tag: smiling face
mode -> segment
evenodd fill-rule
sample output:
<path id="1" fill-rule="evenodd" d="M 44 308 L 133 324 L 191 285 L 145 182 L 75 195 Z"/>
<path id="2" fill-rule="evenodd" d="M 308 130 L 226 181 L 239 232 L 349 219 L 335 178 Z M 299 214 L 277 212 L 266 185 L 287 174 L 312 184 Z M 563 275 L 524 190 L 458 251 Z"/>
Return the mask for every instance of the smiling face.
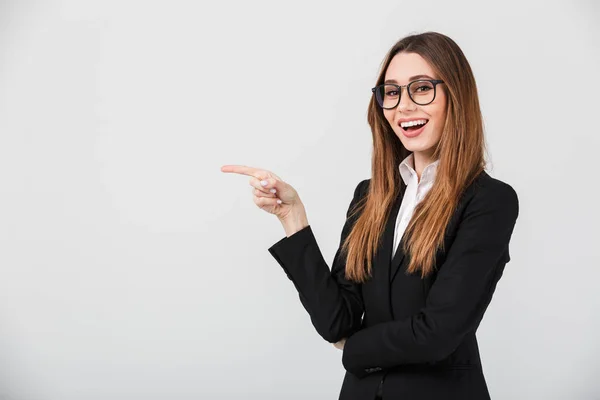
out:
<path id="1" fill-rule="evenodd" d="M 402 90 L 400 102 L 396 108 L 388 110 L 383 109 L 384 116 L 406 149 L 415 153 L 416 158 L 430 161 L 435 148 L 441 137 L 444 127 L 446 115 L 447 97 L 442 83 L 437 85 L 434 101 L 426 105 L 418 105 L 411 100 L 405 87 Z M 393 83 L 399 85 L 405 85 L 412 81 L 419 79 L 439 79 L 427 61 L 418 54 L 401 52 L 394 56 L 387 69 L 384 83 Z M 421 129 L 418 121 L 422 122 L 427 121 Z M 416 124 L 417 127 L 402 127 L 408 125 Z M 413 96 L 418 100 L 418 92 Z M 426 87 L 418 90 L 428 90 Z"/>

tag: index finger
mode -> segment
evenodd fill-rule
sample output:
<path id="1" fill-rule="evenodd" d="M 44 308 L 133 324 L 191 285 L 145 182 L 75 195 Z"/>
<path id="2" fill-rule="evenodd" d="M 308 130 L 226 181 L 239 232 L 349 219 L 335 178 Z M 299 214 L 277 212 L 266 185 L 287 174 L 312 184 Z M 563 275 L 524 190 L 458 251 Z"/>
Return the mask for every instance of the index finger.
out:
<path id="1" fill-rule="evenodd" d="M 254 177 L 258 179 L 264 178 L 259 174 L 260 169 L 252 167 L 241 165 L 225 165 L 221 167 L 221 172 L 236 173 Z"/>

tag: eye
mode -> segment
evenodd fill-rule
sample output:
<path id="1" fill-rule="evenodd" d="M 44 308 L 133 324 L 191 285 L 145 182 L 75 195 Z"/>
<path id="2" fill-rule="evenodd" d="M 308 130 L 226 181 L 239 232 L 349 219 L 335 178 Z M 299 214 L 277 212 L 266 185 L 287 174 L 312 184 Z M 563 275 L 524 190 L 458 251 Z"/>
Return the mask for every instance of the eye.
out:
<path id="1" fill-rule="evenodd" d="M 385 93 L 386 96 L 396 96 L 398 92 L 397 90 L 390 90 Z"/>
<path id="2" fill-rule="evenodd" d="M 428 91 L 432 89 L 431 86 L 426 85 L 422 85 L 413 90 L 416 92 L 424 92 Z"/>

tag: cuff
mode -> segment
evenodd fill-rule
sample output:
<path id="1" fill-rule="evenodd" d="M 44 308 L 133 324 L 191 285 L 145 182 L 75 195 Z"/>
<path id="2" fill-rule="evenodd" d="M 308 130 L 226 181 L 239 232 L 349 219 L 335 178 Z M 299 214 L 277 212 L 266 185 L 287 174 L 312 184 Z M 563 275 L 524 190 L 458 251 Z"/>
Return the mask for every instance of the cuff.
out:
<path id="1" fill-rule="evenodd" d="M 309 225 L 294 233 L 288 237 L 286 236 L 268 248 L 269 253 L 274 257 L 283 269 L 289 279 L 292 280 L 292 279 L 287 266 L 297 262 L 298 259 L 304 252 L 306 245 L 312 242 L 316 242 L 316 238 L 315 238 L 310 225 Z"/>

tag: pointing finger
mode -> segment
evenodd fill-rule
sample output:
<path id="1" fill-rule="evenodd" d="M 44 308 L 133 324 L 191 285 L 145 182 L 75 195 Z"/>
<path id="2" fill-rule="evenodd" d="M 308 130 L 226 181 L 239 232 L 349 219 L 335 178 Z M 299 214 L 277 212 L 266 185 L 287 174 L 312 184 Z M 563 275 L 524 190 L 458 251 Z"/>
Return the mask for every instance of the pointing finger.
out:
<path id="1" fill-rule="evenodd" d="M 258 176 L 259 169 L 247 166 L 241 165 L 225 165 L 221 167 L 221 171 L 223 172 L 230 173 L 236 173 L 251 176 L 253 176 L 260 179 L 260 176 Z"/>

